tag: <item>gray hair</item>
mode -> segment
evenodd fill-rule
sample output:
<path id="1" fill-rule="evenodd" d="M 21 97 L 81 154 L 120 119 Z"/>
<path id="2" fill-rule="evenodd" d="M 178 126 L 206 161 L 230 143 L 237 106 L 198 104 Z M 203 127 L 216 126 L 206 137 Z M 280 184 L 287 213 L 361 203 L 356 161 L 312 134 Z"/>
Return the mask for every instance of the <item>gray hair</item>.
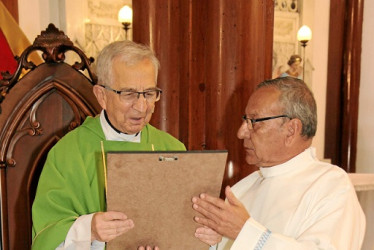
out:
<path id="1" fill-rule="evenodd" d="M 290 77 L 283 77 L 264 81 L 259 84 L 256 89 L 264 87 L 273 87 L 279 90 L 281 93 L 279 101 L 284 108 L 284 114 L 291 118 L 298 118 L 302 123 L 302 130 L 301 135 L 311 139 L 315 135 L 317 127 L 317 109 L 315 100 L 313 94 L 304 81 L 296 78 Z"/>
<path id="2" fill-rule="evenodd" d="M 149 59 L 152 63 L 155 69 L 155 82 L 157 82 L 157 77 L 160 64 L 153 51 L 149 47 L 142 44 L 139 44 L 129 40 L 122 41 L 118 41 L 111 43 L 104 48 L 100 53 L 97 59 L 96 71 L 98 78 L 98 84 L 107 85 L 112 85 L 115 80 L 113 76 L 113 63 L 114 59 L 118 59 L 123 62 L 128 66 L 132 66 L 145 59 Z"/>

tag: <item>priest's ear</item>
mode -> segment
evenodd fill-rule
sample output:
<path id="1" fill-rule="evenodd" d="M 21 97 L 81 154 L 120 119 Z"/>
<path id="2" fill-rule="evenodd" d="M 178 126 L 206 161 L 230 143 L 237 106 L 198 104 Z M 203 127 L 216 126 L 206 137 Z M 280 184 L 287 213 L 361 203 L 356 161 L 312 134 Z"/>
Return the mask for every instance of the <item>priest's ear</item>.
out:
<path id="1" fill-rule="evenodd" d="M 106 92 L 104 88 L 104 87 L 101 86 L 97 84 L 93 86 L 93 92 L 96 97 L 96 98 L 98 102 L 102 108 L 102 109 L 106 109 L 106 105 L 107 99 Z"/>
<path id="2" fill-rule="evenodd" d="M 294 118 L 287 122 L 287 132 L 286 141 L 287 143 L 291 143 L 295 141 L 297 138 L 301 137 L 302 129 L 302 124 L 301 120 L 297 118 Z"/>

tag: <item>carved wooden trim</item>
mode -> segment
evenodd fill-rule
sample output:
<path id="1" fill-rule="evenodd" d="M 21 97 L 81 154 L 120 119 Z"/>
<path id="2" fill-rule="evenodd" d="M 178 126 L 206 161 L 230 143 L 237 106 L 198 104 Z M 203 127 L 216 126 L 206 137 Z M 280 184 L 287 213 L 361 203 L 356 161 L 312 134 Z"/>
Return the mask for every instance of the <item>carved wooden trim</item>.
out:
<path id="1" fill-rule="evenodd" d="M 29 195 L 27 195 L 27 207 L 24 209 L 28 212 L 26 213 L 31 215 L 32 202 L 33 203 L 35 197 L 36 191 L 37 183 L 33 183 L 38 181 L 39 180 L 33 177 L 37 176 L 41 176 L 40 175 L 42 169 L 38 169 L 38 164 L 44 160 L 43 157 L 47 157 L 46 156 L 48 152 L 56 143 L 58 141 L 61 139 L 59 136 L 55 136 L 51 138 L 50 139 L 50 140 L 44 144 L 43 148 L 39 151 L 30 169 L 31 170 L 29 175 L 27 179 L 27 190 L 29 190 Z M 29 228 L 32 228 L 32 220 L 31 216 L 27 222 Z M 32 240 L 32 239 L 31 235 L 29 235 L 29 241 L 31 244 Z M 36 172 L 39 171 L 39 173 Z"/>
<path id="2" fill-rule="evenodd" d="M 1 167 L 14 167 L 16 163 L 12 156 L 14 147 L 19 139 L 26 135 L 35 136 L 42 134 L 42 125 L 36 120 L 35 113 L 42 102 L 51 94 L 56 91 L 59 93 L 70 106 L 74 114 L 74 120 L 70 123 L 69 130 L 71 130 L 79 126 L 84 120 L 86 116 L 95 114 L 94 110 L 89 108 L 77 92 L 69 88 L 62 83 L 55 81 L 45 85 L 33 92 L 29 92 L 27 96 L 23 99 L 26 100 L 23 104 L 22 101 L 15 109 L 7 121 L 0 135 L 0 157 Z M 30 125 L 17 130 L 19 127 L 27 123 Z M 29 115 L 25 115 L 29 112 Z"/>
<path id="3" fill-rule="evenodd" d="M 12 121 L 9 125 L 10 128 L 8 136 L 4 137 L 4 142 L 1 146 L 1 153 L 6 154 L 6 167 L 15 167 L 16 163 L 15 159 L 12 157 L 14 148 L 19 139 L 26 135 L 34 136 L 41 135 L 43 131 L 40 122 L 37 121 L 35 114 L 39 106 L 47 96 L 43 96 L 43 97 L 33 104 L 30 111 L 28 116 L 24 116 L 25 113 L 18 113 L 15 119 L 9 120 Z M 15 130 L 19 127 L 22 128 L 17 131 Z M 27 121 L 29 126 L 22 127 L 27 124 Z M 10 142 L 7 146 L 6 142 Z M 1 160 L 4 157 L 1 155 Z M 30 110 L 24 110 L 28 112 Z M 14 133 L 11 131 L 16 131 Z"/>
<path id="4" fill-rule="evenodd" d="M 6 199 L 7 195 L 7 191 L 6 186 L 7 188 L 6 168 L 1 166 L 0 170 L 1 190 L 1 216 L 1 237 L 2 245 L 3 249 L 9 249 L 9 233 L 7 229 L 9 228 L 8 217 L 7 218 L 8 210 L 8 200 Z M 0 164 L 3 165 L 3 163 Z"/>
<path id="5" fill-rule="evenodd" d="M 38 35 L 33 44 L 30 46 L 22 53 L 20 57 L 16 57 L 18 64 L 17 70 L 13 75 L 8 72 L 0 72 L 3 78 L 0 82 L 0 106 L 6 96 L 18 81 L 23 70 L 33 70 L 37 66 L 32 61 L 28 61 L 28 57 L 31 52 L 37 51 L 41 51 L 43 59 L 47 63 L 60 63 L 65 61 L 65 53 L 68 51 L 72 51 L 78 54 L 82 62 L 76 62 L 72 66 L 74 69 L 83 71 L 87 70 L 93 84 L 97 84 L 97 76 L 91 71 L 90 66 L 94 61 L 93 57 L 87 58 L 86 56 L 78 47 L 74 46 L 73 42 L 61 31 L 56 28 L 53 24 L 49 24 L 48 28 L 39 35 Z M 0 107 L 0 115 L 1 113 L 1 105 Z"/>

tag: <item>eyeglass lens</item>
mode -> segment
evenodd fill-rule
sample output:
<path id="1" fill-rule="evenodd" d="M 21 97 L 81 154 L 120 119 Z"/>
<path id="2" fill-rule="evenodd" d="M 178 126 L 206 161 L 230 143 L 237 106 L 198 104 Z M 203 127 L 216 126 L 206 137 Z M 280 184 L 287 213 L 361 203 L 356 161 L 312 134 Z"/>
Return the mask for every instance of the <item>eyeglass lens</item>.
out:
<path id="1" fill-rule="evenodd" d="M 148 90 L 150 91 L 138 92 L 133 91 L 125 92 L 121 92 L 120 95 L 121 100 L 128 102 L 132 102 L 137 101 L 140 97 L 140 95 L 144 95 L 142 96 L 150 103 L 158 101 L 160 97 L 160 90 Z"/>

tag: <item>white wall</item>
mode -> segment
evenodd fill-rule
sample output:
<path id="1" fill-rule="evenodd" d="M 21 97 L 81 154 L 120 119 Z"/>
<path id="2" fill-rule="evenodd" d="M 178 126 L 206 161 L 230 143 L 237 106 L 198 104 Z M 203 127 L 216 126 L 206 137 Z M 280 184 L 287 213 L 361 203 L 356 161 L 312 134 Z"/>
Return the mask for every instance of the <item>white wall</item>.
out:
<path id="1" fill-rule="evenodd" d="M 21 28 L 31 43 L 33 42 L 37 35 L 39 35 L 41 31 L 46 29 L 49 23 L 54 23 L 57 27 L 61 27 L 61 17 L 64 13 L 64 9 L 61 9 L 59 6 L 64 3 L 64 0 L 18 0 L 19 16 L 19 24 Z M 63 28 L 60 29 L 64 30 Z"/>
<path id="2" fill-rule="evenodd" d="M 328 56 L 328 39 L 329 35 L 330 1 L 324 0 L 314 0 L 315 3 L 313 16 L 314 20 L 314 27 L 315 29 L 313 41 L 313 64 L 314 70 L 312 76 L 312 87 L 317 103 L 317 114 L 318 120 L 317 133 L 315 138 L 313 144 L 317 149 L 319 153 L 316 153 L 320 159 L 324 159 L 325 130 L 326 100 L 327 78 Z"/>
<path id="3" fill-rule="evenodd" d="M 326 100 L 327 76 L 328 48 L 329 24 L 330 0 L 303 0 L 301 7 L 301 13 L 300 27 L 303 25 L 308 25 L 312 31 L 312 39 L 308 43 L 305 53 L 306 53 L 306 73 L 305 80 L 312 88 L 317 104 L 317 116 L 318 122 L 316 135 L 313 140 L 313 145 L 317 150 L 317 156 L 320 160 L 324 158 L 325 128 Z M 312 74 L 307 74 L 310 70 Z"/>
<path id="4" fill-rule="evenodd" d="M 374 49 L 373 42 L 374 20 L 374 1 L 370 0 L 365 0 L 364 5 L 362 46 L 361 61 L 361 72 L 359 105 L 357 149 L 356 172 L 367 173 L 374 173 L 374 165 L 372 160 L 374 155 L 374 116 L 373 112 L 374 106 Z"/>
<path id="5" fill-rule="evenodd" d="M 53 23 L 58 29 L 64 32 L 75 45 L 84 51 L 87 56 L 92 56 L 96 58 L 99 52 L 104 46 L 113 41 L 125 39 L 125 33 L 121 25 L 117 19 L 119 9 L 126 4 L 132 6 L 132 0 L 18 0 L 19 10 L 19 23 L 21 28 L 25 33 L 29 40 L 33 42 L 35 38 L 42 31 L 46 29 L 49 23 Z M 70 64 L 80 60 L 77 54 L 67 52 L 65 62 Z M 132 34 L 132 29 L 130 29 L 128 36 L 131 40 Z"/>
<path id="6" fill-rule="evenodd" d="M 62 30 L 74 43 L 84 35 L 84 25 L 87 14 L 87 0 L 18 0 L 19 12 L 19 22 L 20 26 L 30 41 L 32 43 L 36 36 L 46 29 L 49 23 L 53 23 L 57 28 Z M 30 13 L 34 13 L 31 16 Z"/>

